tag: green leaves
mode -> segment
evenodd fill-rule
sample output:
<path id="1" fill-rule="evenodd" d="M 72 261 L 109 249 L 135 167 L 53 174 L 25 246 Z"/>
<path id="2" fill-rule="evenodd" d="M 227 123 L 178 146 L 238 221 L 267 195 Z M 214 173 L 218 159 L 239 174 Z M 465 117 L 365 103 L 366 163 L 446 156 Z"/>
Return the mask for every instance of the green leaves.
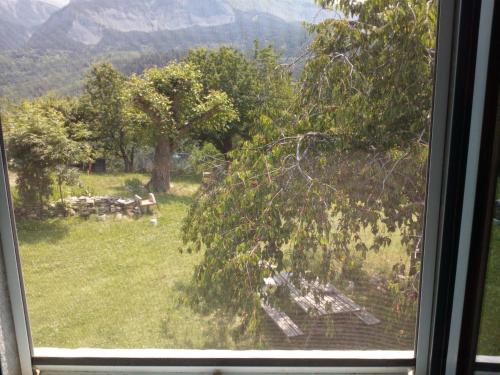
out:
<path id="1" fill-rule="evenodd" d="M 255 131 L 231 153 L 231 162 L 213 168 L 213 179 L 198 192 L 183 227 L 183 238 L 188 248 L 203 252 L 204 257 L 193 280 L 197 300 L 212 309 L 243 316 L 258 316 L 260 308 L 254 303 L 256 296 L 279 300 L 283 298 L 264 286 L 262 277 L 285 269 L 294 273 L 294 277 L 325 281 L 348 281 L 352 277 L 363 277 L 363 262 L 369 252 L 378 252 L 389 246 L 393 238 L 400 238 L 400 244 L 410 253 L 411 264 L 405 269 L 415 281 L 421 244 L 428 136 L 432 94 L 432 61 L 435 33 L 435 3 L 415 0 L 402 3 L 395 0 L 325 1 L 318 2 L 329 7 L 335 5 L 349 18 L 341 20 L 331 19 L 309 27 L 314 36 L 294 103 L 282 99 L 280 89 L 284 87 L 277 76 L 269 75 L 255 86 L 267 88 L 263 92 L 265 110 L 257 112 Z M 273 61 L 265 57 L 269 51 L 258 51 L 255 64 L 268 72 L 279 69 Z M 212 57 L 205 50 L 196 54 L 195 58 Z M 210 65 L 211 72 L 219 71 Z"/>
<path id="2" fill-rule="evenodd" d="M 127 79 L 108 62 L 100 62 L 92 66 L 86 76 L 83 95 L 79 99 L 80 111 L 83 119 L 91 133 L 89 139 L 97 153 L 105 154 L 110 153 L 123 159 L 125 171 L 130 172 L 133 168 L 134 155 L 138 148 L 148 145 L 149 138 L 144 136 L 149 119 L 141 114 L 132 104 L 130 93 L 127 84 Z"/>
<path id="3" fill-rule="evenodd" d="M 238 116 L 228 119 L 225 128 L 204 127 L 196 130 L 195 137 L 203 142 L 209 142 L 215 145 L 222 153 L 227 154 L 234 149 L 238 142 L 246 140 L 263 130 L 260 118 L 268 114 L 280 112 L 283 116 L 293 100 L 292 86 L 290 76 L 283 67 L 278 66 L 279 57 L 271 46 L 262 49 L 256 45 L 252 56 L 248 56 L 231 47 L 221 47 L 215 50 L 209 50 L 201 48 L 189 52 L 187 61 L 195 65 L 201 73 L 204 94 L 208 95 L 214 91 L 226 93 L 230 99 Z"/>
<path id="4" fill-rule="evenodd" d="M 29 210 L 40 214 L 52 192 L 52 177 L 59 167 L 63 169 L 71 164 L 89 160 L 90 154 L 90 147 L 84 142 L 72 139 L 66 126 L 66 117 L 57 109 L 65 104 L 54 98 L 48 97 L 36 100 L 32 102 L 24 101 L 9 115 L 6 134 L 7 152 L 11 165 L 17 174 L 17 184 L 22 205 Z"/>
<path id="5" fill-rule="evenodd" d="M 133 76 L 128 83 L 129 92 L 136 107 L 148 115 L 153 123 L 152 131 L 164 134 L 174 142 L 199 128 L 209 128 L 222 131 L 228 122 L 237 118 L 237 114 L 230 99 L 226 93 L 218 91 L 211 91 L 204 97 L 202 93 L 201 73 L 192 64 L 182 62 L 173 63 L 161 68 L 154 67 L 145 71 L 143 77 Z"/>
<path id="6" fill-rule="evenodd" d="M 308 27 L 316 36 L 311 49 L 311 58 L 307 61 L 303 75 L 303 101 L 324 109 L 314 113 L 312 120 L 318 123 L 332 123 L 337 135 L 343 138 L 348 145 L 365 148 L 386 149 L 395 146 L 405 147 L 419 138 L 425 142 L 428 136 L 432 90 L 436 6 L 434 1 L 429 2 L 418 0 L 401 2 L 394 0 L 368 0 L 359 2 L 347 1 L 320 1 L 323 6 L 334 6 L 350 17 L 346 20 L 330 20 Z"/>
<path id="7" fill-rule="evenodd" d="M 191 64 L 187 62 L 173 62 L 161 68 L 154 67 L 145 71 L 142 77 L 134 76 L 129 81 L 128 88 L 132 101 L 137 108 L 150 118 L 151 124 L 149 131 L 156 144 L 153 169 L 149 187 L 156 191 L 167 191 L 170 187 L 170 158 L 178 144 L 183 140 L 192 136 L 201 129 L 207 129 L 213 131 L 221 131 L 225 128 L 227 123 L 237 118 L 237 113 L 233 106 L 232 102 L 226 93 L 218 91 L 210 91 L 204 96 L 200 72 Z"/>

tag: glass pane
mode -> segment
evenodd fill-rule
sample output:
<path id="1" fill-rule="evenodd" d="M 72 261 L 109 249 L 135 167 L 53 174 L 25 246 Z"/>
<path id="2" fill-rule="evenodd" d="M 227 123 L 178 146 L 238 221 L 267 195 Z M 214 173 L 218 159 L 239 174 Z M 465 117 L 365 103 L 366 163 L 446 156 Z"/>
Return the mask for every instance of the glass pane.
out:
<path id="1" fill-rule="evenodd" d="M 35 347 L 251 349 L 385 349 L 414 350 L 433 81 L 437 3 L 431 0 L 70 0 L 0 0 L 0 87 L 1 109 L 31 327 Z"/>
<path id="2" fill-rule="evenodd" d="M 500 208 L 500 178 L 497 177 L 496 197 L 495 208 L 490 240 L 490 247 L 489 251 L 482 310 L 481 315 L 480 330 L 477 353 L 480 355 L 495 356 L 500 356 L 500 307 L 499 303 L 500 299 Z M 497 126 L 499 117 L 497 112 Z"/>

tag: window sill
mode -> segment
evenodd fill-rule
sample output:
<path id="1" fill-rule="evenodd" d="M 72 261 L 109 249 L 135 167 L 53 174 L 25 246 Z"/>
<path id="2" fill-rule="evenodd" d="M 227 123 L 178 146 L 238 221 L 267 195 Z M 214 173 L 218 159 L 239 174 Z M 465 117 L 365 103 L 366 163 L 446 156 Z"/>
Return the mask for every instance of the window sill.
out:
<path id="1" fill-rule="evenodd" d="M 388 373 L 407 374 L 415 365 L 414 351 L 395 351 L 385 350 L 365 351 L 361 350 L 343 351 L 293 350 L 197 350 L 175 349 L 93 349 L 89 348 L 71 349 L 49 348 L 34 348 L 33 365 L 45 374 L 91 372 L 96 374 L 111 373 L 135 374 L 140 373 L 203 373 L 212 374 L 221 371 L 225 373 L 313 373 Z"/>

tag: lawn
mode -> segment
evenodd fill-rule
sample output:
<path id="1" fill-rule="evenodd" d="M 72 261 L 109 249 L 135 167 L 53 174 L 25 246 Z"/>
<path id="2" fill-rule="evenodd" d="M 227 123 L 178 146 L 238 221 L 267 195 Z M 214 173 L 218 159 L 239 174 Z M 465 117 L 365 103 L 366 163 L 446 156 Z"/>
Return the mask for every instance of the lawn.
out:
<path id="1" fill-rule="evenodd" d="M 158 220 L 158 226 L 151 225 L 151 216 L 146 215 L 136 219 L 117 219 L 110 217 L 102 223 L 92 217 L 86 220 L 79 218 L 59 218 L 43 220 L 19 220 L 17 224 L 31 327 L 35 346 L 123 348 L 194 348 L 213 347 L 217 344 L 232 348 L 234 343 L 219 330 L 219 336 L 215 337 L 211 318 L 198 315 L 179 301 L 196 264 L 200 259 L 198 255 L 183 255 L 179 253 L 181 220 L 185 215 L 198 184 L 195 179 L 174 179 L 172 193 L 158 196 L 159 208 L 156 212 Z M 147 175 L 111 174 L 103 175 L 81 176 L 84 184 L 91 187 L 96 194 L 131 195 L 123 187 L 125 179 L 136 178 L 146 181 Z"/>
<path id="2" fill-rule="evenodd" d="M 195 266 L 201 259 L 201 254 L 182 254 L 178 251 L 181 245 L 180 232 L 183 218 L 186 214 L 199 181 L 192 178 L 175 178 L 170 194 L 157 195 L 159 206 L 155 213 L 159 225 L 152 225 L 151 216 L 145 215 L 136 219 L 108 216 L 106 221 L 97 221 L 94 215 L 87 219 L 76 217 L 38 220 L 20 219 L 17 224 L 31 326 L 35 347 L 162 348 L 246 348 L 256 345 L 244 338 L 235 343 L 230 333 L 231 324 L 217 317 L 201 315 L 182 302 Z M 148 175 L 119 173 L 115 174 L 82 174 L 81 178 L 84 188 L 74 188 L 69 194 L 81 194 L 84 189 L 95 195 L 108 195 L 131 197 L 133 193 L 125 187 L 127 180 L 137 179 L 146 183 Z M 390 272 L 390 266 L 403 256 L 398 241 L 394 241 L 383 257 L 378 254 L 369 255 L 365 268 L 370 274 Z M 378 295 L 370 301 L 355 293 L 375 313 L 382 318 L 390 314 L 390 301 L 381 302 Z"/>
<path id="3" fill-rule="evenodd" d="M 480 332 L 478 346 L 478 354 L 485 355 L 493 355 L 500 356 L 500 226 L 494 224 L 492 230 L 490 249 L 488 260 L 487 273 L 485 291 L 483 298 L 483 310 L 481 320 Z"/>
<path id="4" fill-rule="evenodd" d="M 173 187 L 170 193 L 157 195 L 159 205 L 154 214 L 158 222 L 155 227 L 151 222 L 152 216 L 145 215 L 135 219 L 108 216 L 106 221 L 97 221 L 94 215 L 87 219 L 76 217 L 38 220 L 18 219 L 17 226 L 32 334 L 35 347 L 159 348 L 248 348 L 254 346 L 247 338 L 235 342 L 230 330 L 233 325 L 217 317 L 202 315 L 182 302 L 195 266 L 201 260 L 201 254 L 180 254 L 182 220 L 200 183 L 196 178 L 178 178 L 173 179 Z M 500 227 L 494 226 L 480 346 L 480 354 L 500 354 L 498 328 L 500 287 L 499 273 L 492 271 L 500 269 Z M 126 180 L 135 179 L 146 182 L 147 174 L 107 174 L 81 175 L 82 184 L 95 195 L 110 195 L 130 197 L 134 194 L 126 188 Z M 354 290 L 349 294 L 383 321 L 391 320 L 392 303 L 388 296 L 375 290 L 369 285 L 356 281 Z M 387 275 L 395 262 L 408 259 L 396 237 L 390 246 L 379 253 L 369 253 L 363 268 L 370 275 Z M 371 345 L 393 347 L 413 347 L 414 319 L 403 325 L 384 324 Z M 79 187 L 72 194 L 82 191 Z"/>

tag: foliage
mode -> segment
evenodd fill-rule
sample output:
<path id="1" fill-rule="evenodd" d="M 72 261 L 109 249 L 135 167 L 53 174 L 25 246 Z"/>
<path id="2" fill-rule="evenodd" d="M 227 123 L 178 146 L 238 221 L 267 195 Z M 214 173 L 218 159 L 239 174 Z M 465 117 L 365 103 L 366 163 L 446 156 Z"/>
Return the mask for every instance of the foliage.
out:
<path id="1" fill-rule="evenodd" d="M 226 154 L 233 149 L 236 138 L 249 139 L 251 134 L 259 120 L 260 115 L 266 105 L 285 105 L 277 101 L 279 97 L 289 99 L 286 104 L 290 105 L 292 91 L 289 73 L 284 69 L 279 67 L 277 63 L 279 57 L 271 45 L 261 50 L 257 43 L 252 57 L 248 57 L 233 48 L 224 47 L 214 50 L 201 49 L 191 50 L 185 60 L 196 66 L 201 72 L 201 77 L 205 96 L 211 90 L 219 90 L 225 92 L 231 99 L 238 113 L 239 117 L 228 123 L 224 129 L 218 129 L 202 128 L 196 138 L 214 144 L 219 151 Z"/>
<path id="2" fill-rule="evenodd" d="M 229 122 L 235 120 L 238 115 L 230 99 L 226 93 L 219 91 L 210 91 L 204 96 L 200 72 L 191 64 L 184 62 L 179 63 L 173 63 L 161 68 L 152 68 L 144 72 L 142 77 L 135 75 L 129 80 L 129 90 L 131 98 L 136 107 L 147 115 L 150 119 L 149 136 L 155 145 L 155 152 L 152 176 L 148 185 L 153 191 L 167 191 L 170 187 L 170 172 L 171 156 L 180 142 L 194 132 L 204 128 L 219 130 L 224 129 Z"/>
<path id="3" fill-rule="evenodd" d="M 388 0 L 373 0 L 362 2 L 347 0 L 320 0 L 322 6 L 334 6 L 351 18 L 340 20 L 331 19 L 308 27 L 315 35 L 311 48 L 312 58 L 306 62 L 302 90 L 303 104 L 315 102 L 318 111 L 306 113 L 313 126 L 328 127 L 346 147 L 382 150 L 405 147 L 418 141 L 427 142 L 431 108 L 436 15 L 435 1 L 410 0 L 403 2 Z"/>
<path id="4" fill-rule="evenodd" d="M 145 69 L 157 65 L 163 65 L 174 59 L 184 56 L 187 50 L 156 53 L 133 51 L 112 51 L 98 52 L 80 48 L 76 50 L 56 49 L 22 49 L 6 51 L 0 51 L 0 97 L 7 97 L 13 100 L 19 100 L 23 98 L 34 98 L 52 91 L 60 95 L 74 95 L 79 93 L 83 90 L 85 74 L 95 61 L 109 61 L 121 72 L 126 75 L 133 73 L 140 73 Z"/>
<path id="5" fill-rule="evenodd" d="M 435 35 L 435 3 L 421 0 L 411 0 L 403 4 L 395 0 L 368 0 L 361 2 L 345 0 L 334 3 L 350 20 L 330 19 L 309 27 L 314 37 L 305 65 L 294 116 L 261 116 L 261 131 L 232 154 L 234 158 L 229 168 L 219 168 L 214 181 L 199 191 L 184 224 L 184 239 L 187 251 L 203 251 L 204 257 L 192 280 L 197 293 L 195 301 L 210 310 L 219 309 L 242 316 L 247 330 L 258 327 L 261 298 L 275 301 L 280 298 L 264 287 L 263 278 L 285 269 L 292 272 L 296 284 L 303 278 L 333 282 L 347 278 L 345 271 L 353 260 L 370 252 L 377 252 L 390 244 L 390 233 L 401 232 L 401 244 L 413 259 L 404 276 L 416 282 L 419 266 L 425 187 L 427 144 L 431 105 L 433 52 Z M 332 6 L 334 1 L 321 1 L 322 6 Z M 405 288 L 416 288 L 415 284 L 405 283 Z M 367 231 L 372 233 L 368 239 L 361 234 Z"/>
<path id="6" fill-rule="evenodd" d="M 124 181 L 124 185 L 127 190 L 132 194 L 141 196 L 147 193 L 146 189 L 144 188 L 144 184 L 141 179 L 134 177 L 136 178 L 129 178 Z"/>
<path id="7" fill-rule="evenodd" d="M 134 165 L 134 157 L 141 146 L 142 136 L 141 132 L 147 126 L 148 118 L 133 107 L 125 92 L 126 78 L 109 63 L 102 62 L 92 66 L 85 78 L 84 93 L 80 100 L 81 110 L 85 121 L 91 130 L 93 143 L 95 148 L 119 157 L 123 160 L 124 172 L 132 172 Z"/>
<path id="8" fill-rule="evenodd" d="M 23 206 L 40 214 L 52 192 L 53 175 L 57 168 L 61 166 L 65 167 L 71 164 L 88 158 L 89 148 L 87 144 L 75 140 L 70 137 L 65 126 L 65 119 L 62 113 L 55 108 L 56 99 L 48 97 L 31 102 L 27 101 L 22 102 L 14 112 L 9 114 L 6 132 L 8 157 L 17 176 L 16 183 L 18 187 L 18 192 Z"/>
<path id="9" fill-rule="evenodd" d="M 225 159 L 218 149 L 211 143 L 204 143 L 201 147 L 197 148 L 193 148 L 189 157 L 188 162 L 193 170 L 197 173 L 200 174 L 205 171 L 210 171 L 218 168 L 225 163 Z"/>
<path id="10" fill-rule="evenodd" d="M 64 165 L 57 165 L 55 168 L 55 177 L 59 192 L 60 196 L 60 200 L 63 205 L 64 201 L 63 186 L 65 184 L 71 186 L 77 185 L 79 182 L 79 173 L 78 169 Z"/>

